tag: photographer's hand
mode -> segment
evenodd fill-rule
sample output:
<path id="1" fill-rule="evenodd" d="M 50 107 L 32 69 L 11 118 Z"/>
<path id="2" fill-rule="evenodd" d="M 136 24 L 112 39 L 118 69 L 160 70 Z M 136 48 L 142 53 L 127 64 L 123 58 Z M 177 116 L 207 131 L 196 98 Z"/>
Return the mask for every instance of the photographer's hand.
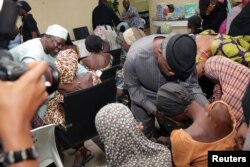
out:
<path id="1" fill-rule="evenodd" d="M 33 145 L 33 144 L 30 132 L 31 126 L 31 121 L 39 106 L 47 99 L 48 95 L 46 91 L 44 73 L 48 68 L 48 64 L 43 62 L 37 62 L 30 65 L 30 70 L 25 73 L 17 80 L 13 82 L 7 81 L 0 81 L 0 135 L 4 147 L 4 151 L 17 150 L 27 148 Z M 35 161 L 30 163 L 36 163 Z"/>

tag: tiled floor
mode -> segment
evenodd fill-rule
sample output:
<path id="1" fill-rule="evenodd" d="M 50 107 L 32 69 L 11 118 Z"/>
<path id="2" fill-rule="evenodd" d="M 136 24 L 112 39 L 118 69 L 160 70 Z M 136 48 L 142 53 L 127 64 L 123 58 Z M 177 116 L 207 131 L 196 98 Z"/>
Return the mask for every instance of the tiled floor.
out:
<path id="1" fill-rule="evenodd" d="M 85 166 L 86 167 L 94 167 L 106 165 L 106 160 L 104 152 L 91 140 L 87 140 L 84 144 L 86 148 L 87 148 L 92 151 L 93 155 L 94 153 L 94 158 L 88 162 Z M 68 150 L 63 153 L 65 154 L 64 161 L 63 160 L 64 167 L 72 167 L 73 165 L 74 160 L 74 156 L 75 150 L 71 149 Z"/>

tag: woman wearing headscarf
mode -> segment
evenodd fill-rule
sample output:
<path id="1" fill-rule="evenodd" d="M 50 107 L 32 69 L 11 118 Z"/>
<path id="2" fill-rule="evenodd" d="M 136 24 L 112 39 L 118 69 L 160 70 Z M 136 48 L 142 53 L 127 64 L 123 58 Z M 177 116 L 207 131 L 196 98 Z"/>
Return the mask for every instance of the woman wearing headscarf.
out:
<path id="1" fill-rule="evenodd" d="M 21 1 L 17 3 L 19 3 L 21 7 L 19 9 L 19 15 L 22 16 L 22 26 L 20 27 L 20 31 L 22 38 L 22 42 L 24 42 L 30 39 L 36 38 L 40 36 L 40 34 L 39 29 L 38 29 L 36 20 L 33 18 L 32 14 L 28 13 L 31 11 L 31 8 L 29 4 L 25 1 Z"/>
<path id="2" fill-rule="evenodd" d="M 122 104 L 118 103 L 113 103 L 105 106 L 97 113 L 95 123 L 96 123 L 96 127 L 102 143 L 104 144 L 107 162 L 107 167 L 151 167 L 171 167 L 172 163 L 170 150 L 165 146 L 155 143 L 147 139 L 146 137 L 139 129 L 137 122 L 133 116 L 131 111 L 127 107 Z"/>
<path id="3" fill-rule="evenodd" d="M 213 97 L 214 100 L 222 100 L 226 102 L 232 108 L 232 112 L 236 120 L 236 127 L 237 129 L 240 125 L 242 121 L 243 117 L 243 110 L 241 105 L 241 101 L 243 97 L 245 91 L 250 79 L 250 69 L 242 65 L 227 58 L 220 56 L 216 56 L 211 58 L 206 62 L 205 67 L 205 75 L 214 82 L 218 83 L 215 85 Z"/>
<path id="4" fill-rule="evenodd" d="M 177 129 L 172 131 L 170 138 L 171 142 L 171 148 L 173 159 L 174 164 L 179 167 L 190 166 L 194 167 L 203 166 L 207 166 L 208 162 L 208 151 L 225 150 L 233 150 L 236 144 L 234 139 L 236 134 L 235 125 L 236 123 L 230 108 L 226 103 L 222 101 L 218 101 L 211 104 L 207 109 L 196 102 L 192 99 L 190 95 L 184 87 L 177 83 L 169 82 L 160 88 L 157 94 L 157 107 L 159 111 L 159 115 L 161 115 L 162 119 L 166 119 L 176 123 L 191 120 L 192 124 L 186 128 Z"/>

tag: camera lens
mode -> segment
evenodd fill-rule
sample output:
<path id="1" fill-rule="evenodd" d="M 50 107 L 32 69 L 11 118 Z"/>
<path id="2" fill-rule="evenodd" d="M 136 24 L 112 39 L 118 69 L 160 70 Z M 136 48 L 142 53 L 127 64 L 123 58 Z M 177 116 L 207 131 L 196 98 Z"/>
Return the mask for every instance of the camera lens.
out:
<path id="1" fill-rule="evenodd" d="M 49 67 L 47 71 L 46 71 L 44 75 L 46 79 L 46 81 L 47 81 L 52 85 L 48 87 L 47 86 L 47 90 L 48 94 L 52 94 L 56 89 L 57 91 L 58 85 L 59 87 L 60 79 L 59 74 L 57 70 L 53 65 L 49 65 Z"/>

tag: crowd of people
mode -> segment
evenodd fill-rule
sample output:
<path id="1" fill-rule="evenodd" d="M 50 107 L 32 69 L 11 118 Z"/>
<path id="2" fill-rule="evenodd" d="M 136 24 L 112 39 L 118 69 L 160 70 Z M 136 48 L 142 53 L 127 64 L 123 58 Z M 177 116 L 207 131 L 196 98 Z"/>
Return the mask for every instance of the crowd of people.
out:
<path id="1" fill-rule="evenodd" d="M 130 5 L 130 0 L 123 0 L 124 10 L 120 16 L 107 5 L 107 0 L 99 0 L 97 7 L 93 10 L 92 19 L 93 33 L 86 38 L 85 45 L 90 55 L 85 58 L 81 58 L 78 46 L 73 44 L 67 29 L 57 24 L 49 25 L 43 35 L 41 35 L 37 23 L 30 12 L 32 7 L 25 1 L 19 1 L 19 14 L 22 18 L 22 25 L 19 29 L 14 27 L 12 38 L 21 32 L 21 41 L 9 48 L 9 52 L 17 63 L 27 64 L 29 70 L 16 81 L 0 81 L 0 136 L 3 147 L 2 162 L 5 165 L 33 167 L 38 166 L 37 153 L 31 138 L 30 129 L 49 124 L 55 124 L 62 130 L 66 130 L 64 108 L 64 95 L 94 86 L 102 82 L 100 78 L 101 72 L 113 66 L 113 57 L 108 51 L 118 48 L 122 50 L 120 68 L 115 77 L 118 98 L 127 98 L 131 104 L 127 106 L 118 102 L 105 105 L 96 115 L 95 125 L 106 154 L 107 166 L 124 166 L 128 167 L 139 166 L 207 166 L 208 160 L 208 151 L 227 151 L 250 150 L 249 110 L 250 88 L 250 57 L 249 22 L 250 2 L 246 0 L 236 0 L 234 7 L 227 12 L 228 0 L 199 0 L 199 15 L 190 17 L 187 26 L 190 30 L 188 34 L 171 33 L 172 29 L 166 23 L 160 28 L 158 33 L 147 35 L 143 32 L 144 28 L 136 8 Z M 46 90 L 44 74 L 49 67 L 55 68 L 59 75 L 60 81 L 58 88 L 49 94 Z M 76 148 L 74 165 L 80 167 L 93 158 L 93 153 L 83 145 Z M 19 156 L 20 152 L 30 153 L 26 159 L 22 155 L 11 160 L 10 157 L 13 152 Z M 212 90 L 206 90 L 207 85 L 201 82 L 204 77 L 212 86 Z M 113 27 L 118 27 L 118 31 Z"/>

